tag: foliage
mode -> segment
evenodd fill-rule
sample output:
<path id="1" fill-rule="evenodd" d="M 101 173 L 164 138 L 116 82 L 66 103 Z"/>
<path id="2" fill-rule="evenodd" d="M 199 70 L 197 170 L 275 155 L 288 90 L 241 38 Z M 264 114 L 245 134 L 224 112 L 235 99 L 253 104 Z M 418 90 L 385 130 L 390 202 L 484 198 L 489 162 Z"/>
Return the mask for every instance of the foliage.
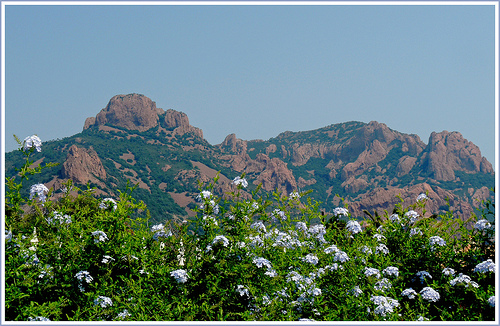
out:
<path id="1" fill-rule="evenodd" d="M 36 195 L 28 200 L 21 195 L 23 184 L 8 178 L 5 227 L 5 319 L 9 321 L 44 320 L 127 320 L 131 321 L 202 320 L 281 321 L 314 320 L 337 321 L 494 320 L 495 305 L 494 219 L 487 223 L 483 219 L 494 214 L 494 204 L 486 202 L 481 216 L 472 216 L 468 221 L 454 220 L 451 213 L 424 219 L 426 196 L 406 207 L 402 200 L 391 215 L 374 216 L 359 223 L 352 219 L 346 207 L 335 208 L 333 215 L 321 213 L 320 204 L 303 193 L 261 195 L 259 186 L 251 192 L 251 199 L 241 195 L 247 181 L 243 175 L 234 181 L 238 188 L 225 199 L 213 195 L 218 176 L 208 185 L 199 184 L 197 217 L 186 221 L 152 225 L 146 206 L 132 197 L 132 192 L 139 190 L 127 185 L 117 201 L 96 198 L 93 189 L 82 190 L 68 182 L 60 199 Z M 29 169 L 31 150 L 20 149 L 27 157 L 20 171 L 21 182 L 31 174 L 41 172 L 43 168 Z M 21 212 L 21 204 L 28 206 Z"/>

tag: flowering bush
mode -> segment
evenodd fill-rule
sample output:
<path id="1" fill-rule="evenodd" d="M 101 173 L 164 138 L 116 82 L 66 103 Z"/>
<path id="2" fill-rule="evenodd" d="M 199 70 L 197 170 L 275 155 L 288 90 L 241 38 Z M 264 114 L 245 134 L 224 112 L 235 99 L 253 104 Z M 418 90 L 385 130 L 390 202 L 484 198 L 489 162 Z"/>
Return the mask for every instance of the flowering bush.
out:
<path id="1" fill-rule="evenodd" d="M 116 198 L 96 199 L 91 188 L 83 191 L 68 181 L 61 192 L 37 184 L 30 199 L 21 198 L 20 190 L 30 174 L 38 173 L 42 167 L 31 169 L 30 154 L 42 146 L 35 138 L 20 147 L 27 160 L 17 176 L 7 179 L 5 234 L 5 319 L 10 321 L 101 320 L 147 321 L 182 320 L 306 321 L 311 320 L 339 321 L 494 320 L 495 302 L 494 221 L 485 220 L 493 211 L 489 202 L 480 217 L 473 215 L 466 221 L 453 218 L 452 213 L 424 219 L 426 196 L 420 196 L 406 208 L 403 202 L 375 221 L 353 219 L 347 207 L 339 207 L 329 214 L 322 214 L 318 203 L 314 203 L 303 193 L 260 195 L 258 188 L 252 192 L 250 199 L 242 199 L 240 192 L 248 183 L 244 175 L 234 178 L 236 190 L 223 200 L 213 194 L 218 177 L 199 191 L 197 217 L 180 223 L 166 221 L 162 224 L 150 225 L 147 208 L 131 196 L 133 189 L 128 187 Z"/>

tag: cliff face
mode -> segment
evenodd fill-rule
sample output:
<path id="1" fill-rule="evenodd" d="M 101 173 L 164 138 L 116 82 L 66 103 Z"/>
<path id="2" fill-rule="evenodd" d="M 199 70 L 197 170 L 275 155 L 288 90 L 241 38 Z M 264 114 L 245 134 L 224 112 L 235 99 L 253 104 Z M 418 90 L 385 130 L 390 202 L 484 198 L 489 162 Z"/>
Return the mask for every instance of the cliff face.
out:
<path id="1" fill-rule="evenodd" d="M 75 136 L 68 143 L 52 146 L 63 155 L 60 178 L 71 179 L 80 184 L 90 182 L 98 187 L 101 195 L 115 193 L 121 179 L 139 183 L 139 188 L 147 194 L 142 199 L 160 215 L 165 214 L 165 207 L 177 207 L 176 214 L 195 214 L 185 206 L 194 201 L 198 191 L 198 180 L 207 183 L 221 170 L 219 185 L 213 190 L 222 195 L 235 189 L 230 180 L 244 172 L 251 187 L 261 184 L 264 191 L 277 190 L 287 195 L 294 191 L 312 190 L 311 196 L 328 211 L 342 204 L 337 194 L 347 203 L 353 216 L 364 216 L 363 210 L 383 214 L 383 210 L 390 210 L 399 202 L 398 195 L 413 204 L 419 194 L 427 192 L 429 197 L 427 207 L 428 215 L 446 209 L 446 198 L 450 199 L 451 210 L 468 217 L 481 200 L 494 199 L 489 189 L 494 186 L 494 172 L 490 163 L 482 156 L 478 147 L 465 139 L 459 132 L 433 132 L 427 145 L 416 135 L 403 134 L 375 121 L 369 123 L 355 122 L 338 123 L 312 131 L 294 132 L 288 131 L 266 141 L 238 139 L 235 134 L 229 134 L 221 144 L 211 145 L 203 139 L 203 131 L 190 125 L 188 116 L 182 112 L 157 108 L 155 102 L 142 94 L 115 95 L 97 115 L 86 120 L 83 133 Z M 243 192 L 241 198 L 250 198 L 250 192 Z"/>
<path id="2" fill-rule="evenodd" d="M 103 185 L 100 179 L 106 179 L 107 175 L 104 167 L 99 157 L 93 148 L 88 149 L 80 148 L 73 144 L 69 149 L 65 162 L 63 164 L 62 177 L 66 179 L 71 179 L 75 182 L 81 184 L 85 184 L 89 182 L 95 183 Z"/>
<path id="3" fill-rule="evenodd" d="M 481 173 L 492 174 L 493 170 L 492 165 L 482 156 L 478 147 L 471 142 L 465 140 L 459 132 L 452 132 L 444 131 L 439 133 L 433 132 L 429 138 L 429 142 L 422 157 L 422 169 L 433 176 L 437 180 L 450 181 L 455 179 L 455 175 L 454 171 L 463 171 L 467 173 Z"/>

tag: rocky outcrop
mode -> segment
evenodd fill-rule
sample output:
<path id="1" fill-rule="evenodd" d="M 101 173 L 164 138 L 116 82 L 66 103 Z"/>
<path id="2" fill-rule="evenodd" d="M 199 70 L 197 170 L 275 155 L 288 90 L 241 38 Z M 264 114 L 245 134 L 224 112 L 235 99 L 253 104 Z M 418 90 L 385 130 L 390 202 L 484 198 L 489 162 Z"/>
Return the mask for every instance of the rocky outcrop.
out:
<path id="1" fill-rule="evenodd" d="M 272 191 L 276 190 L 285 194 L 289 194 L 293 191 L 297 190 L 297 184 L 293 174 L 284 162 L 277 158 L 270 159 L 266 154 L 258 154 L 256 160 L 257 162 L 262 163 L 265 167 L 254 182 L 256 185 L 261 183 L 264 190 L 268 191 Z"/>
<path id="2" fill-rule="evenodd" d="M 111 99 L 106 107 L 99 112 L 95 118 L 95 120 L 91 118 L 87 119 L 84 126 L 84 130 L 94 125 L 103 125 L 108 124 L 130 130 L 146 131 L 147 130 L 158 125 L 158 114 L 163 113 L 163 110 L 156 108 L 156 104 L 152 100 L 145 96 L 140 94 L 129 94 L 127 95 L 117 95 L 112 98 Z"/>
<path id="3" fill-rule="evenodd" d="M 203 138 L 203 133 L 201 129 L 194 127 L 190 125 L 188 117 L 185 113 L 177 111 L 172 109 L 168 109 L 165 114 L 164 121 L 167 128 L 174 130 L 175 134 L 180 134 L 191 133 L 195 135 L 200 138 Z"/>
<path id="4" fill-rule="evenodd" d="M 233 134 L 228 135 L 221 144 L 217 145 L 221 150 L 224 153 L 228 153 L 237 155 L 241 156 L 246 154 L 247 152 L 247 141 L 246 141 L 236 138 L 236 136 L 233 132 Z"/>
<path id="5" fill-rule="evenodd" d="M 106 179 L 107 174 L 102 163 L 97 154 L 91 146 L 90 149 L 80 148 L 73 144 L 69 149 L 66 160 L 63 164 L 62 173 L 62 177 L 68 179 L 72 179 L 75 183 L 84 184 L 88 182 L 97 183 L 95 184 L 104 185 L 99 179 Z"/>
<path id="6" fill-rule="evenodd" d="M 400 177 L 404 175 L 408 174 L 415 164 L 417 160 L 417 158 L 406 155 L 402 157 L 398 160 L 398 164 L 396 168 L 397 176 Z"/>
<path id="7" fill-rule="evenodd" d="M 463 171 L 469 173 L 484 173 L 493 174 L 493 169 L 491 164 L 482 156 L 478 147 L 471 142 L 467 141 L 459 132 L 452 132 L 444 131 L 439 133 L 434 132 L 430 135 L 429 142 L 422 156 L 421 162 L 421 166 L 424 172 L 428 174 L 433 178 L 437 180 L 450 181 L 455 179 L 455 175 L 454 171 Z"/>

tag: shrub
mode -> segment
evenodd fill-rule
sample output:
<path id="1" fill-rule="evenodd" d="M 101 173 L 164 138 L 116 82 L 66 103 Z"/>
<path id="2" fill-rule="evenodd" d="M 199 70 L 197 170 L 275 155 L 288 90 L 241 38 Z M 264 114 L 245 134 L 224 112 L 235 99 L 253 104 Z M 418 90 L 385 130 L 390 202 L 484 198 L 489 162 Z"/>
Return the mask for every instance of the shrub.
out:
<path id="1" fill-rule="evenodd" d="M 30 199 L 20 196 L 22 182 L 43 168 L 30 169 L 30 153 L 35 149 L 21 147 L 27 161 L 19 171 L 20 183 L 13 177 L 7 179 L 5 234 L 5 319 L 11 321 L 42 320 L 127 320 L 132 321 L 200 320 L 283 321 L 314 320 L 337 321 L 494 320 L 495 287 L 494 243 L 494 221 L 488 222 L 484 217 L 492 214 L 493 204 L 488 202 L 482 216 L 473 216 L 467 221 L 453 219 L 452 212 L 425 219 L 425 196 L 405 208 L 401 200 L 393 214 L 359 222 L 352 220 L 347 207 L 335 209 L 333 214 L 325 215 L 320 212 L 320 203 L 314 202 L 303 193 L 260 195 L 260 186 L 251 192 L 251 199 L 244 199 L 240 192 L 246 186 L 245 175 L 235 178 L 236 189 L 225 201 L 213 193 L 218 177 L 206 186 L 200 184 L 196 217 L 186 221 L 172 221 L 151 225 L 146 206 L 132 197 L 133 187 L 127 186 L 118 198 L 101 200 L 95 197 L 92 189 L 83 190 L 68 182 L 63 190 L 46 190 L 40 185 L 34 188 Z"/>

